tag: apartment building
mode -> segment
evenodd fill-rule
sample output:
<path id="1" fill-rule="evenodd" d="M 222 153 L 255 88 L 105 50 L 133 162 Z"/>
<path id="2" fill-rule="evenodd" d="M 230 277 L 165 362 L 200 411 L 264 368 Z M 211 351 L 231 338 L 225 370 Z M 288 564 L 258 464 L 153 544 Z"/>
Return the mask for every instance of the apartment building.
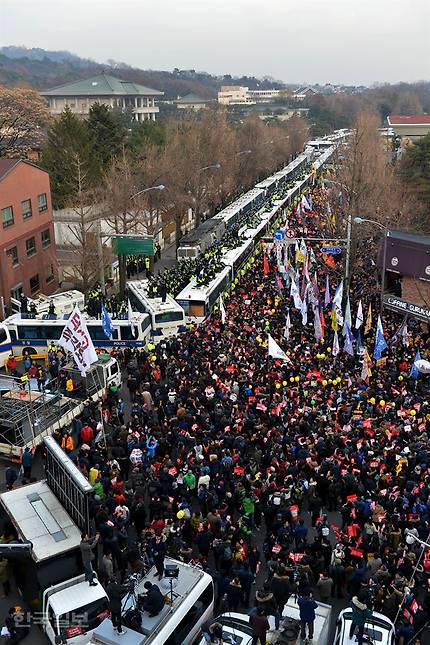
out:
<path id="1" fill-rule="evenodd" d="M 9 305 L 11 297 L 18 298 L 22 293 L 28 297 L 35 297 L 39 292 L 49 295 L 58 288 L 58 272 L 55 248 L 49 175 L 46 171 L 26 160 L 12 159 L 0 159 L 0 315 L 2 311 L 2 305 Z"/>

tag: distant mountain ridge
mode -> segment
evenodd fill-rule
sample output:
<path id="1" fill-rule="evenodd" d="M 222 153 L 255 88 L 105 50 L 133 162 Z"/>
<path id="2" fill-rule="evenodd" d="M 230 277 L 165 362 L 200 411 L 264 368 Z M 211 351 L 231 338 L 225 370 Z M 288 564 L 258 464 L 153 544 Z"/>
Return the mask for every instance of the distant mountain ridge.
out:
<path id="1" fill-rule="evenodd" d="M 88 59 L 84 59 L 68 51 L 48 51 L 41 48 L 28 48 L 24 46 L 14 46 L 13 45 L 0 47 L 0 53 L 11 59 L 16 59 L 27 58 L 30 60 L 35 60 L 40 61 L 47 59 L 51 61 L 60 63 L 65 62 L 71 62 L 79 66 L 84 67 L 95 62 Z"/>
<path id="2" fill-rule="evenodd" d="M 244 85 L 252 89 L 269 89 L 282 86 L 282 83 L 269 77 L 261 79 L 246 76 L 237 78 L 227 74 L 219 77 L 207 73 L 194 70 L 181 70 L 176 68 L 172 71 L 143 70 L 110 59 L 105 65 L 88 59 L 84 59 L 67 51 L 50 51 L 39 48 L 27 48 L 23 46 L 2 46 L 0 50 L 0 84 L 11 86 L 26 85 L 39 90 L 46 89 L 101 73 L 105 71 L 124 80 L 130 80 L 164 92 L 167 99 L 192 93 L 205 98 L 214 98 L 221 85 Z"/>

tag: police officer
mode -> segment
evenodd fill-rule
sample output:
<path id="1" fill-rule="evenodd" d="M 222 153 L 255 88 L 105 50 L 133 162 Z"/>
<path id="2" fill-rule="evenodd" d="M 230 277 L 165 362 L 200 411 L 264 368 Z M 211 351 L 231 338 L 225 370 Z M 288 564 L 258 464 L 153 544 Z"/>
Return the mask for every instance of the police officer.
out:
<path id="1" fill-rule="evenodd" d="M 151 262 L 149 257 L 145 257 L 144 262 L 146 274 L 146 278 L 149 279 L 151 278 Z"/>

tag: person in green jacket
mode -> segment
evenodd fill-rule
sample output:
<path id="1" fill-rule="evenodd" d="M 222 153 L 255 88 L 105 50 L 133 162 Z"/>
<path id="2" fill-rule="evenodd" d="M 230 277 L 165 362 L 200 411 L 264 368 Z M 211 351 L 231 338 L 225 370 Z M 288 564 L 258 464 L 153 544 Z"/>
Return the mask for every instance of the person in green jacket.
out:
<path id="1" fill-rule="evenodd" d="M 195 474 L 191 471 L 187 471 L 184 475 L 183 477 L 183 481 L 188 490 L 192 491 L 192 492 L 196 490 L 197 482 Z"/>
<path id="2" fill-rule="evenodd" d="M 254 502 L 251 497 L 247 496 L 245 496 L 242 501 L 243 511 L 244 511 L 244 515 L 249 516 L 253 516 L 255 508 L 255 506 Z"/>
<path id="3" fill-rule="evenodd" d="M 94 494 L 95 496 L 99 496 L 102 501 L 105 497 L 103 485 L 101 481 L 101 477 L 99 476 L 95 482 L 93 488 Z"/>
<path id="4" fill-rule="evenodd" d="M 366 593 L 353 597 L 351 602 L 352 614 L 352 619 L 349 636 L 352 639 L 357 628 L 358 628 L 358 632 L 357 637 L 358 645 L 362 645 L 365 624 L 372 615 L 372 611 L 366 606 Z"/>

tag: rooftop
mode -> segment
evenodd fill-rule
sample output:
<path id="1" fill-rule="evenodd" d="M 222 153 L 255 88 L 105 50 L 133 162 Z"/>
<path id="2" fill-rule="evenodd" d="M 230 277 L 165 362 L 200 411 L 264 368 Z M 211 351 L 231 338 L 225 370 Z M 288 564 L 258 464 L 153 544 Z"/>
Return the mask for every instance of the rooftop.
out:
<path id="1" fill-rule="evenodd" d="M 430 115 L 419 115 L 401 116 L 391 115 L 387 117 L 388 124 L 392 126 L 399 125 L 425 125 L 430 126 Z"/>
<path id="2" fill-rule="evenodd" d="M 90 587 L 86 581 L 83 581 L 56 592 L 50 598 L 50 604 L 54 612 L 60 616 L 71 612 L 80 613 L 80 609 L 77 612 L 77 608 L 82 608 L 82 612 L 88 605 L 99 599 L 107 598 L 103 586 L 99 584 L 94 588 Z"/>
<path id="3" fill-rule="evenodd" d="M 164 93 L 133 82 L 120 79 L 107 74 L 101 74 L 89 78 L 80 80 L 52 88 L 41 92 L 42 96 L 106 96 L 119 95 L 117 96 L 132 95 L 162 96 Z"/>
<path id="4" fill-rule="evenodd" d="M 25 163 L 26 164 L 34 167 L 41 171 L 46 172 L 43 168 L 41 168 L 35 164 L 32 163 L 27 160 L 21 159 L 0 159 L 0 182 L 21 163 Z"/>
<path id="5" fill-rule="evenodd" d="M 191 93 L 177 99 L 175 103 L 207 103 L 211 101 L 213 99 L 206 99 L 198 96 L 198 95 Z"/>
<path id="6" fill-rule="evenodd" d="M 394 230 L 389 230 L 389 238 L 392 238 L 405 241 L 413 242 L 417 244 L 428 246 L 430 247 L 430 234 L 415 233 L 411 233 L 402 231 Z"/>
<path id="7" fill-rule="evenodd" d="M 10 491 L 1 494 L 1 500 L 15 526 L 19 528 L 19 532 L 24 540 L 32 543 L 32 554 L 35 561 L 39 562 L 78 547 L 81 540 L 81 533 L 60 502 L 50 489 L 45 480 Z"/>
<path id="8" fill-rule="evenodd" d="M 140 645 L 165 642 L 162 630 L 172 618 L 174 613 L 184 604 L 183 612 L 189 611 L 196 599 L 193 593 L 197 586 L 200 593 L 212 585 L 210 576 L 202 570 L 175 560 L 167 556 L 163 565 L 177 565 L 179 572 L 179 577 L 172 580 L 173 604 L 166 604 L 157 616 L 151 617 L 146 613 L 142 613 L 142 634 L 138 634 L 129 628 L 125 637 L 121 637 L 121 643 L 127 642 L 127 633 L 130 637 L 129 644 Z M 138 595 L 145 592 L 144 583 L 148 581 L 157 585 L 163 595 L 170 595 L 170 581 L 167 577 L 159 581 L 155 566 L 137 583 L 135 591 Z M 94 632 L 97 642 L 109 645 L 114 645 L 118 642 L 109 619 L 105 619 Z M 127 601 L 123 601 L 123 613 L 133 604 L 132 598 L 128 597 Z"/>

